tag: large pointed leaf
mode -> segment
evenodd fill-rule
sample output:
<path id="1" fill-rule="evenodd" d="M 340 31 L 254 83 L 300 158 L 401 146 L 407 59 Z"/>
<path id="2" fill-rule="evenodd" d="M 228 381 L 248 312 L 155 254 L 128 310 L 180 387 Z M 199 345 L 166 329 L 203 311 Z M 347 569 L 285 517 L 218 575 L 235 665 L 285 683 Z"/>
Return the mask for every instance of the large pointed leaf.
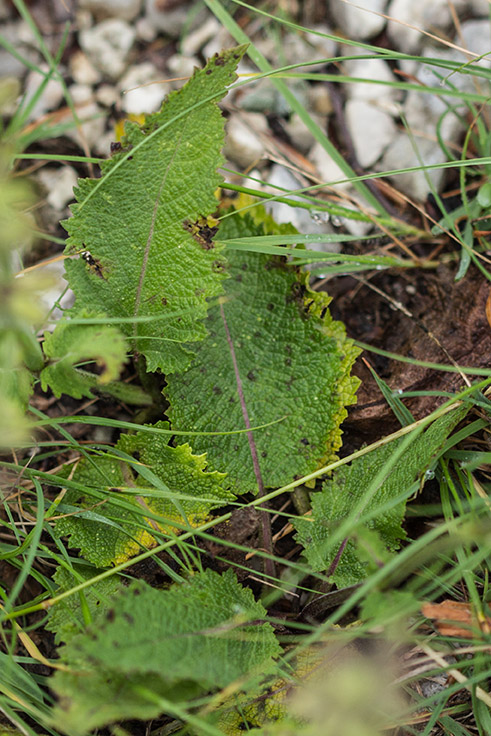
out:
<path id="1" fill-rule="evenodd" d="M 217 472 L 206 472 L 206 455 L 195 456 L 188 444 L 171 447 L 160 437 L 142 431 L 132 435 L 122 435 L 116 446 L 116 451 L 136 460 L 128 462 L 113 454 L 96 457 L 93 464 L 83 458 L 79 463 L 72 479 L 88 488 L 106 492 L 107 496 L 102 504 L 89 493 L 70 491 L 64 498 L 69 514 L 57 520 L 56 529 L 59 534 L 69 536 L 71 547 L 80 548 L 83 557 L 100 567 L 121 563 L 139 552 L 142 547 L 155 546 L 154 530 L 179 533 L 180 527 L 175 528 L 174 524 L 197 526 L 207 520 L 211 510 L 229 503 L 234 497 L 226 488 L 224 475 Z M 167 423 L 158 423 L 156 427 L 167 428 Z M 124 493 L 125 489 L 134 489 L 133 493 Z M 116 489 L 123 489 L 115 495 Z"/>
<path id="2" fill-rule="evenodd" d="M 170 376 L 165 392 L 170 401 L 169 413 L 174 429 L 200 431 L 231 431 L 245 428 L 230 345 L 232 341 L 251 427 L 282 419 L 278 424 L 253 432 L 264 486 L 277 487 L 310 472 L 333 458 L 341 443 L 339 426 L 346 414 L 345 406 L 353 402 L 358 380 L 350 377 L 350 369 L 358 351 L 346 337 L 343 324 L 332 320 L 328 309 L 329 297 L 324 293 L 315 293 L 308 287 L 308 275 L 287 263 L 285 258 L 232 250 L 227 253 L 231 277 L 225 284 L 226 297 L 222 306 L 211 307 L 206 324 L 210 334 L 197 348 L 196 358 L 186 371 Z M 244 433 L 219 436 L 198 436 L 192 439 L 195 450 L 206 451 L 212 467 L 227 472 L 239 491 L 254 491 L 256 483 L 247 437 Z M 220 231 L 221 239 L 264 234 L 264 228 L 247 218 L 236 217 L 225 220 Z"/>
<path id="3" fill-rule="evenodd" d="M 214 56 L 203 70 L 197 71 L 183 89 L 168 96 L 160 112 L 148 117 L 144 125 L 127 124 L 124 149 L 102 164 L 102 179 L 83 179 L 75 191 L 77 203 L 72 206 L 73 216 L 64 223 L 70 235 L 66 252 L 81 256 L 66 263 L 68 279 L 76 295 L 76 309 L 87 305 L 112 317 L 127 319 L 122 328 L 132 340 L 134 349 L 146 357 L 148 370 L 160 369 L 167 372 L 182 369 L 190 360 L 190 347 L 184 348 L 180 343 L 200 340 L 206 335 L 202 320 L 206 313 L 206 298 L 221 293 L 224 263 L 211 239 L 213 231 L 206 219 L 216 208 L 215 190 L 222 180 L 215 171 L 223 160 L 221 153 L 224 135 L 223 120 L 217 103 L 235 77 L 234 71 L 245 48 L 239 47 Z"/>
<path id="4" fill-rule="evenodd" d="M 71 668 L 71 672 L 58 672 L 53 679 L 53 689 L 61 699 L 55 715 L 56 726 L 67 732 L 69 724 L 76 733 L 82 733 L 115 720 L 132 717 L 151 717 L 164 709 L 157 704 L 159 694 L 171 699 L 178 689 L 194 683 L 204 689 L 223 687 L 243 676 L 271 671 L 274 666 L 273 658 L 282 653 L 271 626 L 264 621 L 266 612 L 262 605 L 255 601 L 250 590 L 241 587 L 229 570 L 223 576 L 209 570 L 167 590 L 156 590 L 141 582 L 134 583 L 115 600 L 111 609 L 83 634 L 74 637 L 60 652 L 62 662 Z"/>
<path id="5" fill-rule="evenodd" d="M 355 518 L 351 527 L 352 537 L 348 540 L 331 580 L 342 588 L 362 581 L 385 555 L 398 549 L 406 534 L 401 525 L 405 514 L 407 495 L 417 480 L 422 478 L 437 456 L 446 438 L 465 413 L 465 408 L 448 413 L 438 419 L 404 451 L 374 494 L 367 500 L 362 513 L 371 515 L 370 521 L 358 524 Z M 296 540 L 305 547 L 305 554 L 313 571 L 328 570 L 340 547 L 330 544 L 330 537 L 363 498 L 372 481 L 387 464 L 402 440 L 398 440 L 375 450 L 336 470 L 331 478 L 324 482 L 323 491 L 312 495 L 312 516 L 292 519 L 292 523 L 297 530 Z M 389 508 L 380 509 L 398 498 L 402 499 Z M 370 560 L 369 548 L 377 559 Z"/>

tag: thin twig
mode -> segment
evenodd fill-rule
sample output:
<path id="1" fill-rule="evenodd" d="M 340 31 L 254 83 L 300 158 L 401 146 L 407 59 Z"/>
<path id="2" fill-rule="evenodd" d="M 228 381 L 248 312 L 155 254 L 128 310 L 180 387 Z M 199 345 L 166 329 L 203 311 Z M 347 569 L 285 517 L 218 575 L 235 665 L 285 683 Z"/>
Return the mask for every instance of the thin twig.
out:
<path id="1" fill-rule="evenodd" d="M 246 433 L 253 465 L 254 473 L 258 488 L 258 495 L 260 498 L 264 496 L 264 486 L 255 442 L 252 431 L 250 431 L 251 425 L 245 400 L 242 383 L 239 371 L 233 342 L 225 315 L 223 304 L 220 304 L 220 311 L 224 327 L 225 333 L 231 356 L 233 365 L 240 404 L 245 426 L 248 431 Z M 262 547 L 273 557 L 273 543 L 269 513 L 264 509 L 259 508 L 262 534 Z M 265 558 L 265 573 L 270 577 L 276 577 L 275 570 L 275 564 L 273 558 Z"/>

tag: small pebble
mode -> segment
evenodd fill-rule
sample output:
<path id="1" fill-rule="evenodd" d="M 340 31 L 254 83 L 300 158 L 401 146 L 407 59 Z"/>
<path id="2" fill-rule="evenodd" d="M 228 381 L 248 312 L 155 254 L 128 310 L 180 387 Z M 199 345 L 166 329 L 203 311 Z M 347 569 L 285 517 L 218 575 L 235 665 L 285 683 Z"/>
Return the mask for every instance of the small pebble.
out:
<path id="1" fill-rule="evenodd" d="M 64 98 L 64 91 L 61 82 L 55 78 L 51 78 L 45 86 L 42 94 L 37 100 L 30 112 L 28 118 L 29 121 L 38 120 L 48 112 L 57 109 Z M 45 77 L 37 71 L 31 71 L 28 76 L 25 86 L 26 101 L 32 99 L 43 82 Z M 45 65 L 40 66 L 41 71 L 47 72 L 49 68 Z"/>
<path id="2" fill-rule="evenodd" d="M 60 216 L 68 203 L 74 200 L 73 188 L 77 183 L 77 173 L 73 167 L 67 165 L 60 167 L 45 167 L 39 170 L 37 178 L 46 192 L 46 201 Z"/>
<path id="3" fill-rule="evenodd" d="M 398 130 L 391 115 L 367 101 L 358 99 L 349 99 L 346 104 L 345 109 L 346 120 L 358 161 L 361 167 L 365 169 L 372 166 L 381 156 L 393 139 Z"/>
<path id="4" fill-rule="evenodd" d="M 133 66 L 122 78 L 119 83 L 118 87 L 122 94 L 122 98 L 121 107 L 125 112 L 134 114 L 151 113 L 159 110 L 165 97 L 170 92 L 170 85 L 163 83 L 157 83 L 159 79 L 162 75 L 154 65 L 148 62 Z"/>
<path id="5" fill-rule="evenodd" d="M 65 135 L 72 139 L 83 149 L 85 142 L 90 149 L 96 144 L 103 134 L 105 129 L 105 113 L 97 104 L 91 87 L 87 85 L 70 85 L 69 91 L 77 108 L 77 114 L 79 119 L 82 123 L 80 129 L 75 126 L 66 131 Z"/>
<path id="6" fill-rule="evenodd" d="M 120 19 L 115 18 L 103 21 L 92 28 L 81 31 L 79 35 L 79 41 L 82 48 L 86 53 L 89 59 L 104 75 L 113 80 L 117 80 L 123 73 L 127 63 L 129 53 L 135 39 L 135 30 L 127 23 Z"/>
<path id="7" fill-rule="evenodd" d="M 217 36 L 221 27 L 217 19 L 213 16 L 207 19 L 204 24 L 186 36 L 182 41 L 180 51 L 185 56 L 192 56 L 198 53 L 205 44 L 211 39 Z"/>
<path id="8" fill-rule="evenodd" d="M 356 6 L 342 2 L 331 3 L 331 12 L 335 20 L 344 34 L 350 39 L 365 40 L 370 39 L 379 34 L 384 28 L 387 20 L 379 14 L 384 13 L 385 11 L 386 0 L 357 0 Z M 411 6 L 415 0 L 402 0 Z"/>
<path id="9" fill-rule="evenodd" d="M 338 165 L 331 157 L 322 145 L 317 141 L 310 152 L 309 157 L 310 161 L 314 164 L 318 172 L 320 180 L 327 183 L 345 179 L 346 175 Z M 340 191 L 347 191 L 350 187 L 349 181 L 341 184 L 336 184 L 334 188 Z"/>
<path id="10" fill-rule="evenodd" d="M 331 114 L 333 110 L 331 98 L 327 86 L 321 83 L 322 84 L 315 84 L 310 87 L 308 91 L 308 103 L 310 108 L 319 115 L 323 116 L 327 116 Z"/>
<path id="11" fill-rule="evenodd" d="M 90 12 L 99 20 L 112 17 L 121 19 L 127 21 L 132 21 L 140 12 L 142 4 L 142 0 L 79 0 L 79 7 Z"/>
<path id="12" fill-rule="evenodd" d="M 165 8 L 166 3 L 161 0 L 146 0 L 144 16 L 148 23 L 168 37 L 176 39 L 180 37 L 185 27 L 188 33 L 204 24 L 204 23 L 210 16 L 203 3 L 199 3 L 183 2 L 176 7 L 169 9 Z M 196 6 L 204 6 L 197 11 L 199 12 L 194 12 Z"/>
<path id="13" fill-rule="evenodd" d="M 74 82 L 78 84 L 89 85 L 94 85 L 99 83 L 101 79 L 101 73 L 91 63 L 83 51 L 80 50 L 73 53 L 70 58 L 70 72 Z"/>
<path id="14" fill-rule="evenodd" d="M 264 147 L 259 134 L 268 132 L 267 121 L 263 115 L 256 113 L 244 113 L 240 115 L 232 115 L 228 122 L 226 128 L 226 137 L 224 149 L 225 156 L 233 161 L 240 167 L 244 169 L 255 164 L 263 157 L 264 151 Z"/>
<path id="15" fill-rule="evenodd" d="M 297 113 L 293 113 L 289 121 L 285 125 L 285 129 L 294 147 L 298 149 L 303 154 L 307 154 L 311 149 L 315 142 L 315 138 L 311 132 L 306 126 Z M 321 121 L 317 121 L 320 126 L 322 126 Z"/>

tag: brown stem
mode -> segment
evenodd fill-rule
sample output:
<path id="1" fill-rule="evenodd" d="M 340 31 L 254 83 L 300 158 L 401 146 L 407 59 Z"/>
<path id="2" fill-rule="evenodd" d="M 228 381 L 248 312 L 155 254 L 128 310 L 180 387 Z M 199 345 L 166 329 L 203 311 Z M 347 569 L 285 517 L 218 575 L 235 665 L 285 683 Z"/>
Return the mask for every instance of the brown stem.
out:
<path id="1" fill-rule="evenodd" d="M 349 539 L 347 536 L 342 542 L 326 574 L 327 579 L 328 578 L 333 575 L 337 568 L 339 564 L 342 555 L 346 547 L 347 543 Z"/>
<path id="2" fill-rule="evenodd" d="M 253 433 L 250 429 L 251 425 L 245 400 L 242 383 L 239 371 L 233 342 L 225 315 L 223 304 L 220 304 L 220 311 L 224 326 L 225 333 L 231 356 L 234 370 L 238 394 L 245 426 L 248 431 L 246 433 L 253 465 L 254 473 L 258 488 L 258 497 L 264 496 L 264 486 L 256 447 Z M 259 507 L 261 527 L 262 547 L 273 557 L 273 543 L 269 512 Z M 266 574 L 271 577 L 276 577 L 275 564 L 273 558 L 264 558 L 264 570 Z"/>

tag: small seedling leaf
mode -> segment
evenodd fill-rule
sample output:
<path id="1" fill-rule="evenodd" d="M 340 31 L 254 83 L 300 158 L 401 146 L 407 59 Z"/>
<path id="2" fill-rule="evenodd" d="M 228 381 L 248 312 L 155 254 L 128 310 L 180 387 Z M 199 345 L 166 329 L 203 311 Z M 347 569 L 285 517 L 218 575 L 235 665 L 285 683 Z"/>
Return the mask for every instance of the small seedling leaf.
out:
<path id="1" fill-rule="evenodd" d="M 346 587 L 360 582 L 390 554 L 397 550 L 406 535 L 401 525 L 404 518 L 408 493 L 436 460 L 448 435 L 465 414 L 466 409 L 457 409 L 437 419 L 404 451 L 381 484 L 363 506 L 363 514 L 371 519 L 361 524 L 354 518 L 349 538 L 331 579 L 339 587 Z M 372 481 L 387 464 L 403 439 L 387 444 L 334 471 L 331 479 L 325 481 L 322 492 L 312 494 L 312 514 L 303 518 L 292 519 L 292 523 L 297 531 L 296 540 L 304 546 L 306 558 L 314 571 L 324 571 L 329 569 L 340 548 L 340 544 L 332 545 L 329 540 L 337 527 L 348 517 L 363 498 Z"/>
<path id="2" fill-rule="evenodd" d="M 68 320 L 59 323 L 53 333 L 45 333 L 43 349 L 48 362 L 40 374 L 43 392 L 50 388 L 57 398 L 66 393 L 77 399 L 84 397 L 93 398 L 92 389 L 98 385 L 102 386 L 118 378 L 127 357 L 126 341 L 121 332 L 114 326 L 72 323 Z M 99 373 L 92 376 L 86 371 L 79 372 L 76 365 L 96 362 Z M 85 311 L 80 314 L 85 317 L 102 315 L 92 315 Z"/>

